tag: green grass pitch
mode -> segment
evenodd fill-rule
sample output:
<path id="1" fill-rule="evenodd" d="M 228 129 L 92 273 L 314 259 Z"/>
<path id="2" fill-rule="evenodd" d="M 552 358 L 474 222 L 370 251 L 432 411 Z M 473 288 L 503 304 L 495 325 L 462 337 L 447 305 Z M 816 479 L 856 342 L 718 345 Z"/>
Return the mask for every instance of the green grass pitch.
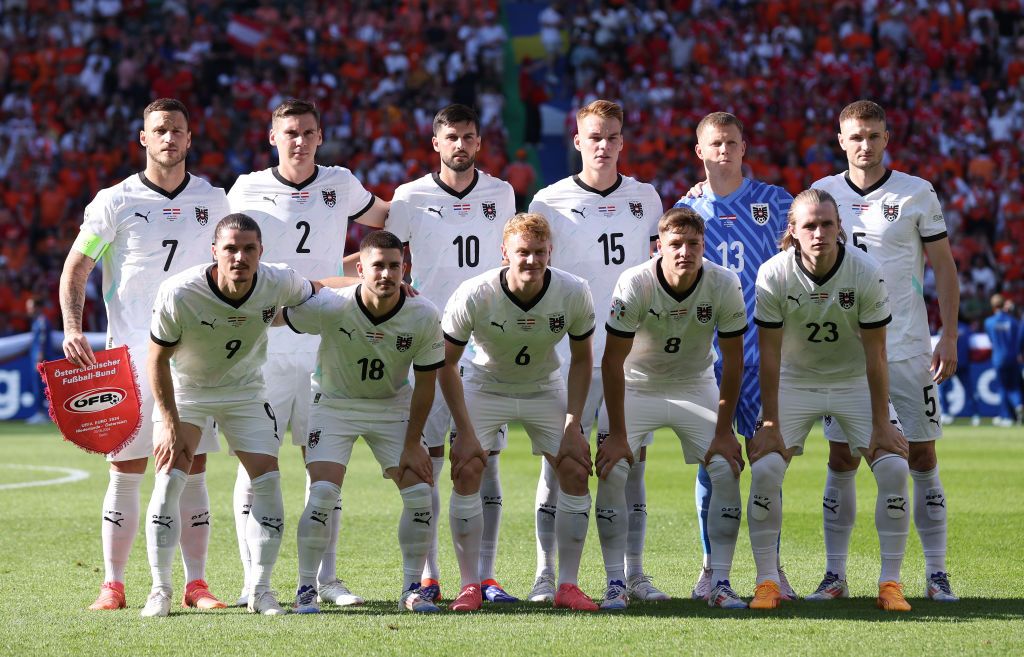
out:
<path id="1" fill-rule="evenodd" d="M 851 600 L 827 603 L 794 602 L 770 613 L 711 609 L 687 598 L 701 562 L 693 500 L 695 467 L 684 465 L 676 437 L 661 431 L 649 452 L 647 475 L 649 516 L 645 567 L 659 587 L 676 597 L 667 603 L 639 603 L 616 615 L 570 613 L 535 604 L 488 606 L 479 614 L 414 616 L 396 612 L 401 570 L 395 529 L 401 501 L 392 483 L 384 480 L 364 443 L 357 446 L 343 491 L 344 518 L 339 548 L 339 574 L 369 602 L 361 608 L 329 609 L 318 616 L 255 617 L 237 609 L 199 613 L 174 608 L 168 619 L 139 619 L 138 614 L 149 588 L 144 535 L 140 529 L 127 574 L 128 611 L 87 612 L 103 577 L 98 512 L 107 480 L 105 461 L 63 442 L 53 427 L 0 426 L 0 655 L 465 655 L 605 655 L 711 654 L 716 655 L 1024 655 L 1024 540 L 1024 475 L 1024 430 L 951 426 L 937 448 L 951 510 L 949 565 L 960 604 L 942 604 L 923 600 L 923 560 L 917 534 L 911 531 L 903 575 L 912 613 L 884 614 L 874 608 L 878 561 L 873 522 L 874 481 L 864 466 L 858 477 L 859 511 L 850 564 Z M 824 563 L 820 503 L 827 449 L 818 429 L 786 475 L 782 559 L 797 593 L 808 594 L 820 580 Z M 504 515 L 498 565 L 499 578 L 511 593 L 524 596 L 533 582 L 535 555 L 532 508 L 539 464 L 521 430 L 515 429 L 500 466 L 504 489 Z M 236 462 L 224 452 L 210 457 L 208 478 L 214 522 L 207 578 L 215 594 L 233 602 L 242 582 L 230 505 Z M 296 574 L 295 526 L 303 504 L 304 477 L 298 450 L 288 445 L 281 454 L 288 527 L 273 581 L 284 603 L 292 600 Z M 604 577 L 596 530 L 591 526 L 581 571 L 581 587 L 595 598 L 603 592 Z M 750 599 L 754 575 L 745 522 L 741 530 L 732 579 L 735 589 Z M 445 512 L 440 527 L 444 593 L 456 593 L 458 579 Z M 88 479 L 56 485 L 13 488 L 12 484 L 56 478 L 61 475 L 24 466 L 56 466 L 86 471 Z M 143 486 L 143 512 L 153 483 L 150 473 Z M 180 562 L 176 566 L 176 599 L 183 586 Z M 443 506 L 451 490 L 448 479 L 441 483 Z M 743 473 L 744 501 L 750 475 Z"/>

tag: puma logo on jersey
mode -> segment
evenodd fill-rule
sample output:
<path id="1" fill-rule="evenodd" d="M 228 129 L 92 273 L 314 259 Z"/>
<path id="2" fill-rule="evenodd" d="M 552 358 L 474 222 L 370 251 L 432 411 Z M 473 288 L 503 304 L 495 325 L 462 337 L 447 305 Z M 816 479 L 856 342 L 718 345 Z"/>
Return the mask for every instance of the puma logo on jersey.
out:
<path id="1" fill-rule="evenodd" d="M 428 207 L 426 212 L 431 212 L 436 214 L 441 218 L 443 218 L 443 214 L 441 209 L 439 208 Z"/>
<path id="2" fill-rule="evenodd" d="M 215 327 L 216 317 L 212 322 L 208 322 L 203 320 L 200 321 L 201 325 L 205 325 L 210 327 L 211 329 L 215 329 Z"/>
<path id="3" fill-rule="evenodd" d="M 939 422 L 935 419 L 930 417 L 928 421 L 937 425 L 938 426 L 939 426 Z"/>
<path id="4" fill-rule="evenodd" d="M 267 201 L 276 206 L 276 199 L 277 195 L 275 194 L 272 196 L 263 196 L 262 199 L 263 200 Z"/>
<path id="5" fill-rule="evenodd" d="M 139 212 L 135 212 L 134 215 L 135 216 L 142 218 L 148 223 L 150 221 L 148 217 L 151 212 L 151 211 L 144 214 L 143 214 Z"/>
<path id="6" fill-rule="evenodd" d="M 491 325 L 501 329 L 504 334 L 505 330 L 505 325 L 507 321 L 508 320 L 504 321 L 500 324 L 493 321 L 490 322 Z"/>
<path id="7" fill-rule="evenodd" d="M 802 293 L 796 297 L 790 296 L 792 295 L 787 295 L 787 299 L 792 301 L 796 303 L 798 307 L 802 304 L 801 303 L 800 298 L 802 297 Z"/>
<path id="8" fill-rule="evenodd" d="M 347 337 L 351 340 L 353 339 L 352 334 L 352 330 L 347 330 L 342 327 L 339 327 L 339 332 L 341 332 L 347 335 Z"/>
<path id="9" fill-rule="evenodd" d="M 575 209 L 571 209 L 571 213 L 580 215 L 581 219 L 585 219 L 585 215 L 583 211 L 584 210 Z"/>
<path id="10" fill-rule="evenodd" d="M 655 317 L 660 320 L 660 313 L 657 312 L 652 309 L 649 309 L 648 312 Z"/>

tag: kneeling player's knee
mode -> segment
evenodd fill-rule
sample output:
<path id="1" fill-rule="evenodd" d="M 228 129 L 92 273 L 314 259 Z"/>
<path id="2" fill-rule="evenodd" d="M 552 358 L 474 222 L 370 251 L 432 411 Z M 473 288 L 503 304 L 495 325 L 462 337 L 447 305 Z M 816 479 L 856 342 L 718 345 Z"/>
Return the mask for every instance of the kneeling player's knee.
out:
<path id="1" fill-rule="evenodd" d="M 860 458 L 852 453 L 847 443 L 841 442 L 829 441 L 829 452 L 828 467 L 835 472 L 844 472 L 856 470 L 859 466 L 860 462 Z"/>

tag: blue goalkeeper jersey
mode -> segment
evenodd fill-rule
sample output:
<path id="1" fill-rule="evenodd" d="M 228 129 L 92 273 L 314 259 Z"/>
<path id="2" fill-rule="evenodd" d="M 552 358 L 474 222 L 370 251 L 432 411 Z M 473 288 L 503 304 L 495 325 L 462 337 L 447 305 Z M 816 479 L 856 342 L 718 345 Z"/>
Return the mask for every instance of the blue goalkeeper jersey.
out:
<path id="1" fill-rule="evenodd" d="M 746 366 L 758 366 L 759 360 L 756 329 L 753 321 L 755 302 L 755 284 L 759 267 L 779 251 L 778 245 L 787 224 L 787 216 L 793 197 L 783 188 L 744 178 L 740 187 L 727 197 L 717 197 L 706 184 L 703 195 L 697 199 L 683 197 L 674 207 L 690 206 L 705 220 L 705 257 L 737 273 L 741 281 L 749 326 L 744 338 L 744 362 Z"/>

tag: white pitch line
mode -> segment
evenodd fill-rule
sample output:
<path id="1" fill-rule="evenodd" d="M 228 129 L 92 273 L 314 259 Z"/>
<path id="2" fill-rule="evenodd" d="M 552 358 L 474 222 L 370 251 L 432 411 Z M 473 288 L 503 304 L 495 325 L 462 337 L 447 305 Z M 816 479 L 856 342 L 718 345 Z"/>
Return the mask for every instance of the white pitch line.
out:
<path id="1" fill-rule="evenodd" d="M 0 463 L 0 467 L 25 470 L 62 473 L 66 476 L 50 479 L 35 481 L 0 484 L 0 490 L 4 490 L 43 486 L 58 485 L 80 481 L 89 477 L 89 473 L 83 470 L 71 468 L 52 466 L 43 466 L 16 464 L 8 464 Z"/>

